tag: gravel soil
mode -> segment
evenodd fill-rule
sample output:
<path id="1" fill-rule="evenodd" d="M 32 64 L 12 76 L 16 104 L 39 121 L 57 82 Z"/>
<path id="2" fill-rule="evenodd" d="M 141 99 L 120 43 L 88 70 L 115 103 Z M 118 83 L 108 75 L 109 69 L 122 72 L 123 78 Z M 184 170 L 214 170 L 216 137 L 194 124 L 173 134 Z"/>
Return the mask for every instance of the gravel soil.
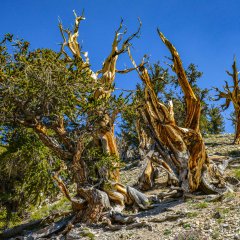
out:
<path id="1" fill-rule="evenodd" d="M 85 228 L 86 234 L 80 239 L 91 239 L 108 240 L 129 239 L 158 240 L 169 240 L 173 239 L 186 240 L 222 239 L 226 240 L 231 239 L 240 240 L 240 189 L 236 187 L 235 192 L 225 194 L 222 198 L 215 201 L 211 201 L 207 198 L 203 199 L 186 199 L 180 198 L 163 201 L 155 208 L 135 214 L 139 222 L 145 222 L 145 225 L 139 228 L 127 230 L 127 226 L 123 226 L 121 230 L 116 231 L 104 230 L 104 228 Z M 240 146 L 233 145 L 233 135 L 227 134 L 210 136 L 205 139 L 207 150 L 210 157 L 215 158 L 240 157 Z M 127 166 L 122 172 L 122 182 L 134 185 L 140 170 L 136 165 L 135 167 Z M 81 233 L 83 226 L 72 230 L 68 235 L 67 239 L 76 239 Z M 162 186 L 146 193 L 148 195 L 157 194 L 168 189 Z M 234 174 L 234 169 L 227 170 L 230 177 Z M 91 236 L 87 235 L 89 231 Z"/>

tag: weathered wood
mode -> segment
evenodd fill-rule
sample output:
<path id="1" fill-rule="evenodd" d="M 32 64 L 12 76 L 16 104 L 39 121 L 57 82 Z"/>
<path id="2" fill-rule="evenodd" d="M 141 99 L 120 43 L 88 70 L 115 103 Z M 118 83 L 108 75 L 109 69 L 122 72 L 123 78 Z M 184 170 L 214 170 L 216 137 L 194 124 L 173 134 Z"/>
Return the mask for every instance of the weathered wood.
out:
<path id="1" fill-rule="evenodd" d="M 150 203 L 146 195 L 145 195 L 132 187 L 128 186 L 127 187 L 127 192 L 130 197 L 134 203 L 136 203 L 138 207 L 140 207 L 142 209 L 148 209 L 148 208 L 150 205 Z"/>
<path id="2" fill-rule="evenodd" d="M 151 160 L 151 159 L 146 158 L 145 161 L 142 172 L 141 172 L 139 177 L 138 180 L 138 186 L 140 189 L 145 191 L 151 189 L 154 185 L 154 169 L 153 164 Z"/>
<path id="3" fill-rule="evenodd" d="M 43 220 L 43 219 L 39 220 L 32 221 L 28 223 L 22 224 L 18 226 L 6 230 L 1 233 L 0 234 L 0 238 L 2 239 L 6 239 L 10 238 L 14 236 L 21 235 L 24 230 L 29 230 L 34 228 L 40 226 Z"/>
<path id="4" fill-rule="evenodd" d="M 217 184 L 224 185 L 221 177 L 213 171 L 212 165 L 210 165 L 203 140 L 199 128 L 200 113 L 201 109 L 200 101 L 196 96 L 189 83 L 179 55 L 176 49 L 164 35 L 158 30 L 158 34 L 171 53 L 173 62 L 173 71 L 175 71 L 178 77 L 178 82 L 185 96 L 186 110 L 185 128 L 177 126 L 174 117 L 172 103 L 169 108 L 159 101 L 154 91 L 147 69 L 143 66 L 139 67 L 138 73 L 145 86 L 145 104 L 140 110 L 145 123 L 149 128 L 150 136 L 156 144 L 156 148 L 168 166 L 177 178 L 181 188 L 186 192 L 191 192 L 196 190 L 204 184 L 200 185 L 202 182 L 206 183 L 204 190 L 207 191 L 207 186 L 216 192 L 226 190 L 226 188 L 218 189 Z M 214 184 L 210 183 L 210 179 L 207 177 L 206 173 L 210 174 L 211 178 L 215 178 Z M 146 181 L 152 175 L 146 174 Z M 152 170 L 150 166 L 145 170 Z M 131 59 L 134 65 L 136 65 L 132 58 Z"/>
<path id="5" fill-rule="evenodd" d="M 87 203 L 84 208 L 81 209 L 77 211 L 77 215 L 76 220 L 77 221 L 88 223 L 94 223 L 98 222 L 98 221 L 102 215 L 103 210 L 109 210 L 111 207 L 108 196 L 106 193 L 91 186 L 83 186 L 80 188 L 78 188 L 78 193 L 86 202 Z"/>
<path id="6" fill-rule="evenodd" d="M 169 156 L 171 160 L 171 165 L 174 165 L 178 172 L 179 180 L 182 184 L 186 191 L 193 191 L 197 189 L 200 183 L 201 171 L 202 166 L 205 162 L 207 160 L 205 151 L 205 147 L 200 134 L 197 128 L 197 131 L 190 129 L 183 129 L 176 126 L 172 118 L 172 115 L 169 114 L 168 109 L 164 105 L 159 102 L 152 88 L 148 73 L 146 69 L 143 69 L 141 76 L 142 80 L 146 83 L 146 87 L 145 94 L 146 104 L 143 113 L 145 121 L 151 126 L 151 131 L 157 141 L 157 144 L 166 152 L 170 152 L 173 154 Z"/>
<path id="7" fill-rule="evenodd" d="M 71 215 L 71 212 L 58 212 L 60 213 L 53 214 L 45 218 L 37 220 L 22 224 L 6 230 L 1 233 L 0 234 L 0 238 L 3 239 L 8 239 L 12 237 L 20 236 L 25 232 L 23 231 L 38 229 L 45 226 L 45 225 L 53 222 L 54 220 L 55 219 L 60 217 L 63 216 Z"/>
<path id="8" fill-rule="evenodd" d="M 127 51 L 132 39 L 138 36 L 141 26 L 141 21 L 137 31 L 124 40 L 123 37 L 127 31 L 123 27 L 123 21 L 121 21 L 119 28 L 116 30 L 113 41 L 110 53 L 104 62 L 101 70 L 96 72 L 92 71 L 90 67 L 90 62 L 87 54 L 83 52 L 78 42 L 79 28 L 80 22 L 85 19 L 83 16 L 77 16 L 75 12 L 75 22 L 73 30 L 64 29 L 60 22 L 59 27 L 63 40 L 61 48 L 61 53 L 67 61 L 72 61 L 76 60 L 76 67 L 92 80 L 97 87 L 94 91 L 92 95 L 91 101 L 102 102 L 93 112 L 86 112 L 89 120 L 93 115 L 96 119 L 94 123 L 94 131 L 92 134 L 92 141 L 89 145 L 93 146 L 99 149 L 102 153 L 110 156 L 114 156 L 111 167 L 106 166 L 96 167 L 98 177 L 97 184 L 92 187 L 92 183 L 89 169 L 83 158 L 84 152 L 84 146 L 83 142 L 84 136 L 79 137 L 72 146 L 68 141 L 64 127 L 63 118 L 59 118 L 58 125 L 53 129 L 62 141 L 67 146 L 67 150 L 72 154 L 67 157 L 72 161 L 72 165 L 71 169 L 74 175 L 75 181 L 77 184 L 77 197 L 73 198 L 69 195 L 66 187 L 62 181 L 55 176 L 55 179 L 64 195 L 72 202 L 75 211 L 78 211 L 78 220 L 89 223 L 96 222 L 100 219 L 103 210 L 108 210 L 112 207 L 110 203 L 119 209 L 123 209 L 126 204 L 132 204 L 135 202 L 140 205 L 144 206 L 144 196 L 137 191 L 128 188 L 119 183 L 119 170 L 120 166 L 118 161 L 119 155 L 114 134 L 114 122 L 119 110 L 117 109 L 111 113 L 108 112 L 105 105 L 106 102 L 110 101 L 112 92 L 114 89 L 114 81 L 117 73 L 126 73 L 136 69 L 134 68 L 121 71 L 116 69 L 116 65 L 119 55 Z M 42 130 L 37 130 L 41 136 L 50 147 L 54 147 L 52 143 Z M 67 51 L 64 50 L 67 46 L 72 56 L 68 55 Z M 119 33 L 123 30 L 123 35 Z M 60 148 L 55 148 L 56 152 Z"/>
<path id="9" fill-rule="evenodd" d="M 235 107 L 236 121 L 236 127 L 234 141 L 235 144 L 238 145 L 240 144 L 240 105 L 239 105 L 237 109 Z M 239 99 L 239 104 L 240 104 L 240 100 Z"/>
<path id="10" fill-rule="evenodd" d="M 144 162 L 143 168 L 141 172 L 140 173 L 138 180 L 138 186 L 140 190 L 144 190 L 145 191 L 150 189 L 154 186 L 155 182 L 155 178 L 157 177 L 159 170 L 165 171 L 167 173 L 168 177 L 167 181 L 165 182 L 169 185 L 175 185 L 179 183 L 178 181 L 179 181 L 176 175 L 171 168 L 165 161 L 161 159 L 158 153 L 153 150 L 150 150 L 143 160 Z"/>
<path id="11" fill-rule="evenodd" d="M 186 107 L 186 112 L 185 127 L 188 128 L 192 129 L 198 132 L 199 132 L 200 109 L 200 99 L 197 98 L 188 80 L 179 55 L 176 49 L 166 37 L 158 30 L 158 33 L 160 37 L 163 42 L 167 47 L 171 53 L 173 61 L 173 69 L 176 74 L 177 74 L 178 78 L 178 82 L 183 92 L 185 97 Z"/>
<path id="12" fill-rule="evenodd" d="M 74 215 L 72 215 L 53 223 L 46 227 L 37 231 L 32 234 L 30 234 L 30 238 L 31 237 L 34 239 L 38 239 L 48 237 L 60 231 L 65 227 L 66 227 L 69 222 L 74 218 Z"/>
<path id="13" fill-rule="evenodd" d="M 121 41 L 120 32 L 123 27 L 122 20 L 120 25 L 115 34 L 110 54 L 109 55 L 104 62 L 102 68 L 99 72 L 101 73 L 101 77 L 98 79 L 101 84 L 100 88 L 96 90 L 94 94 L 94 98 L 96 101 L 103 98 L 106 102 L 110 97 L 113 90 L 113 85 L 117 72 L 119 72 L 116 67 L 117 62 L 119 55 L 120 55 L 128 50 L 126 49 L 130 46 L 130 42 L 134 37 L 138 36 L 141 26 L 141 22 L 137 31 L 131 35 L 124 41 L 120 47 L 119 46 Z M 93 136 L 101 140 L 101 146 L 104 152 L 114 156 L 119 157 L 119 152 L 118 152 L 116 140 L 114 134 L 114 122 L 118 112 L 117 108 L 112 115 L 104 114 L 104 117 L 101 118 L 102 114 L 102 111 L 99 111 L 99 115 L 102 120 L 98 123 L 99 129 L 95 136 Z M 105 170 L 106 174 L 106 177 L 113 181 L 119 182 L 119 162 L 117 161 L 113 163 L 114 170 Z M 126 73 L 131 70 L 127 69 L 120 73 Z"/>

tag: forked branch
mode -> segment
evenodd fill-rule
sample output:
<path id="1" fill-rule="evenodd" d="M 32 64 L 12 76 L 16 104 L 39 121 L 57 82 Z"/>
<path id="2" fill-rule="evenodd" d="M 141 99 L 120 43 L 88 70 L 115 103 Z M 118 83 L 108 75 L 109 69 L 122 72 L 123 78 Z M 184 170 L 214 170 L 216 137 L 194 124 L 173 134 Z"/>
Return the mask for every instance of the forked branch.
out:
<path id="1" fill-rule="evenodd" d="M 102 76 L 101 80 L 102 82 L 111 86 L 115 78 L 115 72 L 126 73 L 131 71 L 135 69 L 126 69 L 122 71 L 117 71 L 116 66 L 117 60 L 119 55 L 126 52 L 131 45 L 131 40 L 135 38 L 135 37 L 139 37 L 140 30 L 142 25 L 141 21 L 139 19 L 139 26 L 136 32 L 131 35 L 125 40 L 123 42 L 120 48 L 119 47 L 120 42 L 122 41 L 123 35 L 125 35 L 127 31 L 126 28 L 121 34 L 120 32 L 123 27 L 123 20 L 121 20 L 120 25 L 115 34 L 113 42 L 111 51 L 109 55 L 104 62 L 102 69 L 98 72 L 102 72 Z"/>
<path id="2" fill-rule="evenodd" d="M 59 27 L 62 37 L 64 41 L 62 44 L 61 51 L 66 56 L 67 55 L 64 49 L 66 45 L 71 50 L 72 54 L 76 57 L 81 58 L 81 48 L 77 40 L 77 39 L 79 35 L 79 26 L 81 21 L 85 19 L 83 15 L 79 16 L 78 17 L 75 11 L 74 12 L 75 18 L 75 22 L 74 27 L 72 31 L 68 29 L 64 29 L 62 24 L 63 23 L 59 22 Z M 69 38 L 66 38 L 65 34 L 67 34 L 67 37 Z"/>

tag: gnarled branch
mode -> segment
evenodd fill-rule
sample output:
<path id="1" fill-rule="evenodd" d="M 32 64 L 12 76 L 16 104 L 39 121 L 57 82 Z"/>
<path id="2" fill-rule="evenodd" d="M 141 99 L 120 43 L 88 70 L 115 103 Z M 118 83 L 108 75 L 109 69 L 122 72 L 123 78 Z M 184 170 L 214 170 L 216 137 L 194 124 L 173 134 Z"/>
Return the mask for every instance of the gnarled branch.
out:
<path id="1" fill-rule="evenodd" d="M 179 55 L 175 48 L 163 34 L 157 29 L 158 33 L 160 37 L 163 42 L 167 47 L 171 53 L 172 57 L 173 64 L 173 69 L 177 75 L 179 84 L 181 87 L 185 97 L 186 105 L 186 112 L 185 127 L 188 128 L 195 129 L 193 130 L 199 131 L 200 112 L 201 108 L 200 103 L 200 99 L 198 99 L 193 91 L 191 86 L 188 80 Z"/>

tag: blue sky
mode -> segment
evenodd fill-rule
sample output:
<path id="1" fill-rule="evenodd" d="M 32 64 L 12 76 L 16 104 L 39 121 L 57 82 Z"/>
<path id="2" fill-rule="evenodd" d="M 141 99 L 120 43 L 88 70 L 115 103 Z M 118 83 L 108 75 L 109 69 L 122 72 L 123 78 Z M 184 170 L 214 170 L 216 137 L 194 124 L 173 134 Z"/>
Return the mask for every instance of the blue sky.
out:
<path id="1" fill-rule="evenodd" d="M 143 25 L 141 32 L 141 38 L 134 41 L 134 48 L 131 52 L 138 63 L 145 53 L 151 56 L 150 62 L 165 61 L 164 56 L 170 55 L 160 40 L 156 32 L 157 27 L 171 40 L 179 52 L 185 67 L 192 63 L 198 65 L 199 70 L 204 73 L 200 86 L 209 88 L 213 86 L 221 87 L 225 80 L 230 80 L 225 71 L 231 69 L 234 53 L 240 63 L 240 0 L 144 0 L 40 0 L 1 0 L 0 29 L 0 35 L 7 33 L 12 33 L 19 37 L 30 41 L 32 48 L 39 48 L 44 47 L 58 50 L 61 39 L 58 28 L 58 17 L 60 17 L 65 27 L 72 26 L 74 18 L 72 10 L 75 9 L 79 14 L 85 9 L 86 20 L 80 27 L 79 41 L 83 43 L 83 48 L 88 52 L 93 69 L 100 69 L 104 59 L 109 53 L 114 32 L 122 16 L 130 34 L 138 27 L 137 17 L 141 18 Z M 133 89 L 139 80 L 135 73 L 119 77 L 116 81 L 117 86 L 122 88 Z M 126 66 L 132 66 L 125 57 L 119 59 L 118 68 L 122 69 Z M 231 122 L 226 121 L 226 132 L 232 132 Z M 229 116 L 229 111 L 224 113 L 225 118 Z"/>

